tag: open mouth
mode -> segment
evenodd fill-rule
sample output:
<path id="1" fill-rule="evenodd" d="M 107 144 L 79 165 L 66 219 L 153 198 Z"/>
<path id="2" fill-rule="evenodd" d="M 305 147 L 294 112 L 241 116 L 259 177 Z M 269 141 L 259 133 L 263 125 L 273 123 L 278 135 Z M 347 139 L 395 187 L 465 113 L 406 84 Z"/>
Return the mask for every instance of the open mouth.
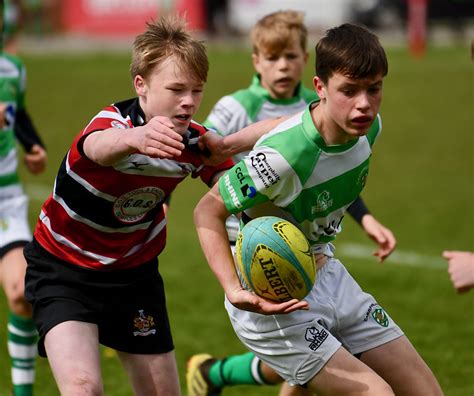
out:
<path id="1" fill-rule="evenodd" d="M 181 115 L 176 115 L 175 118 L 182 122 L 186 122 L 190 121 L 191 117 L 189 114 L 179 114 Z"/>

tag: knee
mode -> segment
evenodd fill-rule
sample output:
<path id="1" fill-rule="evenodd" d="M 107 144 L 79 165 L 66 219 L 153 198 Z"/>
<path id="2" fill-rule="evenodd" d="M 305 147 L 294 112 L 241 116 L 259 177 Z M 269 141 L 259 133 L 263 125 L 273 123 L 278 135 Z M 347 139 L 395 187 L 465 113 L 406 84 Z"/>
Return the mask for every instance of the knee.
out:
<path id="1" fill-rule="evenodd" d="M 86 375 L 75 375 L 69 379 L 68 383 L 60 387 L 61 394 L 79 396 L 103 396 L 104 392 L 102 383 L 99 379 Z"/>

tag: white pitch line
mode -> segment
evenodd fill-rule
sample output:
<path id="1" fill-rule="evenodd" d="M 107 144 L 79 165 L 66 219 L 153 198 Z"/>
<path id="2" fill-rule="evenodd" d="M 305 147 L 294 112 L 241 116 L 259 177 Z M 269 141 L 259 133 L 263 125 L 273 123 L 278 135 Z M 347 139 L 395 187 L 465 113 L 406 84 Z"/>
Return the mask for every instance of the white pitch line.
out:
<path id="1" fill-rule="evenodd" d="M 395 250 L 386 260 L 386 265 L 394 264 L 404 266 L 417 267 L 447 270 L 447 263 L 441 256 L 441 252 L 439 257 L 437 256 L 426 255 L 410 251 Z M 336 245 L 336 257 L 338 253 L 348 256 L 358 258 L 366 258 L 373 257 L 372 254 L 375 249 L 375 245 L 370 246 L 356 243 L 342 243 Z"/>

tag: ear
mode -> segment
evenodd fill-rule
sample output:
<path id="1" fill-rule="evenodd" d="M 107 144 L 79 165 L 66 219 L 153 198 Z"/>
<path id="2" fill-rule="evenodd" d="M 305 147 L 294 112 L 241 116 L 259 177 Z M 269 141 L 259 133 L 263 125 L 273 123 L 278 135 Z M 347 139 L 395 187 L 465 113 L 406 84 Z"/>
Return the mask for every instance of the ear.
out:
<path id="1" fill-rule="evenodd" d="M 133 82 L 135 90 L 138 96 L 146 96 L 147 92 L 147 85 L 145 79 L 140 75 L 136 75 Z"/>
<path id="2" fill-rule="evenodd" d="M 260 73 L 259 59 L 259 55 L 255 53 L 252 53 L 252 61 L 254 69 L 258 72 L 256 73 Z"/>
<path id="3" fill-rule="evenodd" d="M 321 100 L 325 99 L 326 93 L 326 88 L 324 84 L 321 79 L 317 76 L 314 76 L 313 79 L 313 86 L 316 92 Z"/>

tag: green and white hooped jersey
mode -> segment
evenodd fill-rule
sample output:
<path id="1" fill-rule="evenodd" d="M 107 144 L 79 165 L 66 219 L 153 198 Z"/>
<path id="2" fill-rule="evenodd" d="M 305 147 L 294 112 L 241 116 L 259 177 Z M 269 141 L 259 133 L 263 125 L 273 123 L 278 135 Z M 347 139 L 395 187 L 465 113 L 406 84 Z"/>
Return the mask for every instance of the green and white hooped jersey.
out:
<path id="1" fill-rule="evenodd" d="M 310 104 L 305 110 L 282 123 L 259 140 L 251 152 L 219 179 L 219 191 L 229 212 L 234 214 L 243 211 L 251 218 L 266 215 L 276 215 L 288 219 L 302 230 L 313 246 L 313 251 L 330 253 L 329 243 L 341 230 L 341 223 L 346 209 L 360 194 L 365 184 L 368 173 L 372 146 L 381 129 L 381 120 L 379 114 L 366 136 L 355 139 L 346 144 L 327 146 L 315 127 L 309 109 L 315 104 Z"/>
<path id="2" fill-rule="evenodd" d="M 259 76 L 255 75 L 252 80 L 251 84 L 248 88 L 237 91 L 233 94 L 222 97 L 214 106 L 204 124 L 206 126 L 215 130 L 222 136 L 230 135 L 255 122 L 276 117 L 295 114 L 303 110 L 307 104 L 318 98 L 315 92 L 306 88 L 301 84 L 297 87 L 294 97 L 287 99 L 276 99 L 272 98 L 267 90 L 263 88 L 260 82 Z M 234 157 L 234 161 L 237 162 L 244 157 L 247 153 L 240 153 Z"/>
<path id="3" fill-rule="evenodd" d="M 25 82 L 26 80 L 24 64 L 18 58 L 4 53 L 0 55 L 0 103 L 7 105 L 6 120 L 6 126 L 0 129 L 0 189 L 7 186 L 18 184 L 19 180 L 17 171 L 18 165 L 16 139 L 14 133 L 14 127 L 16 110 L 24 107 Z"/>

